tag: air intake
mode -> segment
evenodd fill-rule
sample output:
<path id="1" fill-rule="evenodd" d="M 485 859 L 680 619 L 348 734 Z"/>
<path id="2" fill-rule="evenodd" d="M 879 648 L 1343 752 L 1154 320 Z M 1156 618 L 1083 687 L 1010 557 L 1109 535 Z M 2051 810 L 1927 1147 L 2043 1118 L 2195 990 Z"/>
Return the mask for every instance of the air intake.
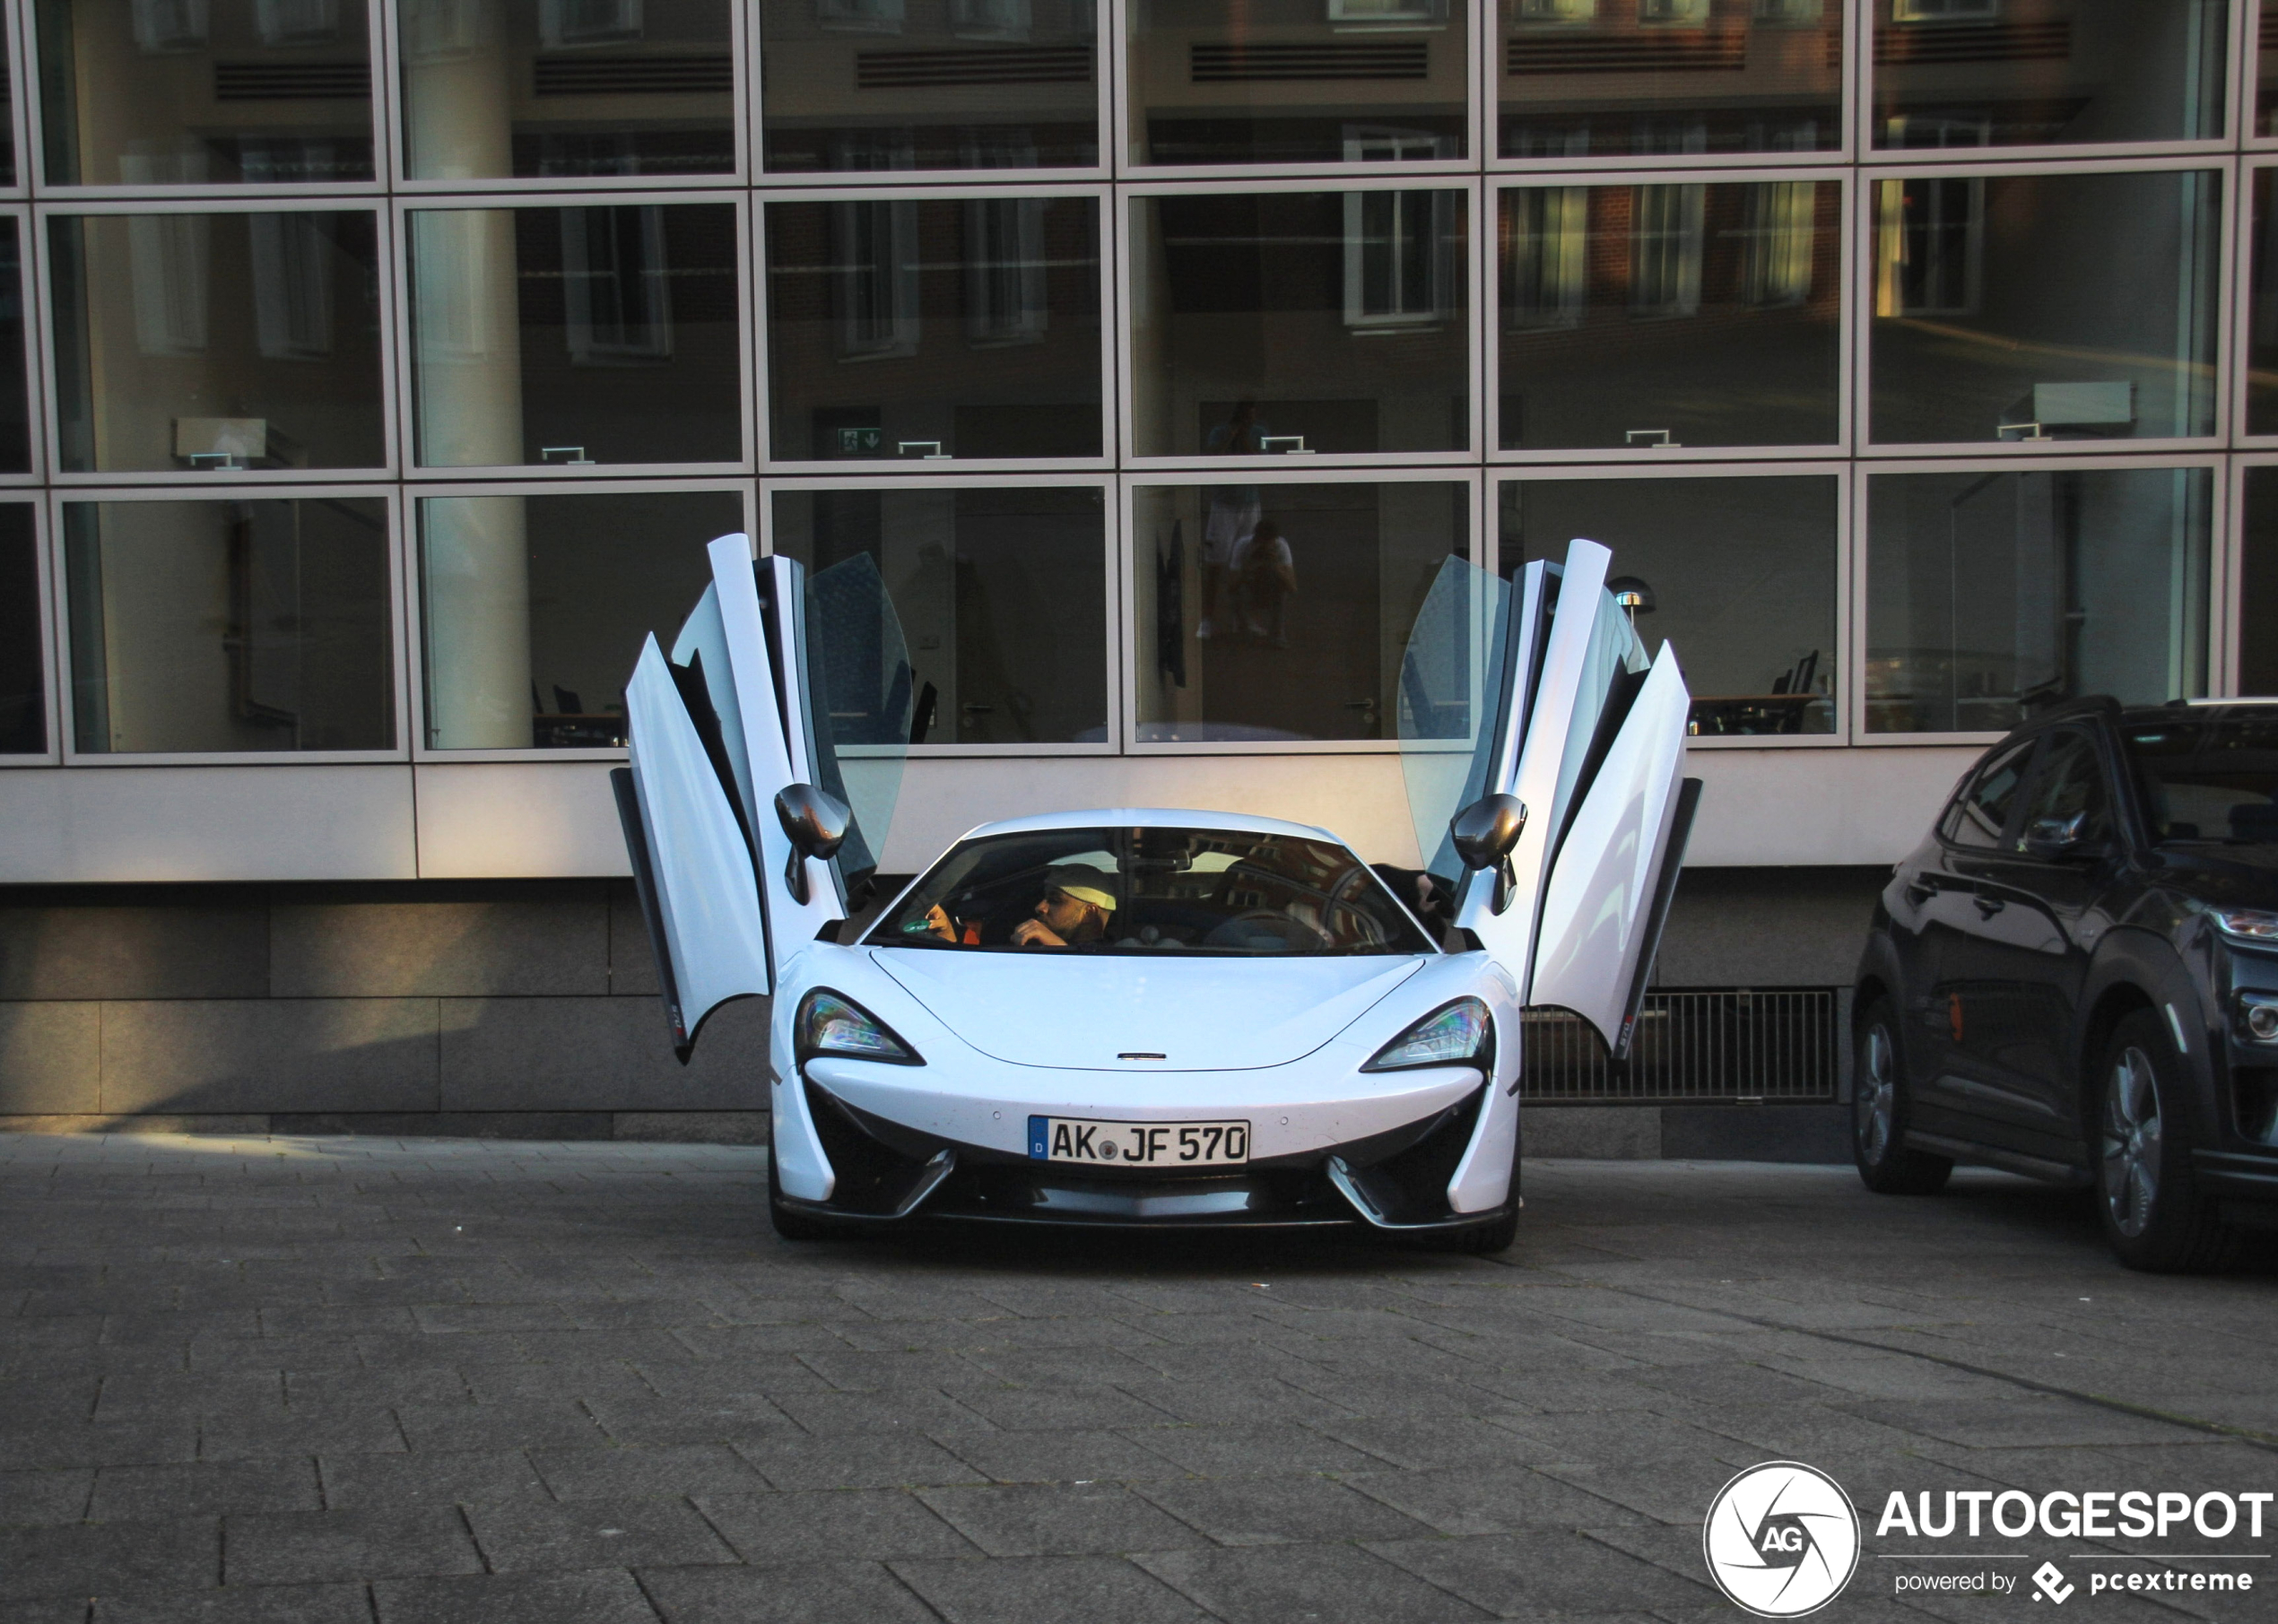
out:
<path id="1" fill-rule="evenodd" d="M 1346 42 L 1274 44 L 1193 44 L 1190 48 L 1190 78 L 1196 83 L 1380 80 L 1422 80 L 1428 76 L 1427 43 L 1422 41 Z"/>
<path id="2" fill-rule="evenodd" d="M 221 63 L 214 64 L 214 97 L 220 102 L 335 100 L 368 100 L 370 95 L 370 65 L 360 61 L 343 62 Z"/>
<path id="3" fill-rule="evenodd" d="M 856 89 L 865 90 L 1035 83 L 1091 83 L 1095 53 L 1090 46 L 1071 47 L 1022 47 L 930 51 L 866 51 L 856 54 Z"/>
<path id="4" fill-rule="evenodd" d="M 1879 63 L 1885 65 L 1943 64 L 2068 59 L 2070 53 L 2069 22 L 2061 20 L 2044 22 L 1958 24 L 1878 29 L 1874 44 Z"/>
<path id="5" fill-rule="evenodd" d="M 734 64 L 729 55 L 573 56 L 539 59 L 534 64 L 535 94 L 539 98 L 606 95 L 731 94 L 734 89 Z"/>
<path id="6" fill-rule="evenodd" d="M 1524 37 L 1512 39 L 1508 47 L 1507 73 L 1513 77 L 1565 74 L 1741 71 L 1745 68 L 1747 36 L 1743 31 L 1618 36 L 1556 36 Z"/>

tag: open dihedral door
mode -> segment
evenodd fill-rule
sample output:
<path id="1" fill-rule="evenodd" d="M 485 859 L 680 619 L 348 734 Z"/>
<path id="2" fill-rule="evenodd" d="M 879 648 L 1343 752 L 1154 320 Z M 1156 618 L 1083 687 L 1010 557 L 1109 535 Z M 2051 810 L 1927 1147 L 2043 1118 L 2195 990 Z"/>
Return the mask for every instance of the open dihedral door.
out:
<path id="1" fill-rule="evenodd" d="M 910 673 L 898 622 L 874 565 L 865 553 L 810 577 L 795 560 L 752 559 L 748 539 L 739 533 L 710 543 L 713 580 L 681 629 L 668 657 L 653 635 L 646 640 L 626 693 L 631 764 L 611 774 L 638 890 L 656 954 L 676 1055 L 687 1061 L 706 1018 L 724 1002 L 771 993 L 787 962 L 865 891 L 894 806 L 908 734 Z M 839 853 L 830 861 L 797 857 L 774 804 L 778 793 L 800 782 L 823 788 L 848 803 L 854 814 Z"/>
<path id="2" fill-rule="evenodd" d="M 1461 560 L 1448 560 L 1428 597 L 1404 663 L 1400 729 L 1413 812 L 1427 867 L 1456 888 L 1456 921 L 1511 973 L 1527 1003 L 1565 1006 L 1591 1022 L 1617 1058 L 1626 1058 L 1698 801 L 1699 781 L 1681 778 L 1690 697 L 1670 647 L 1649 663 L 1624 611 L 1605 590 L 1608 550 L 1577 539 L 1562 567 L 1534 562 L 1514 581 L 1500 581 Z M 1492 871 L 1464 872 L 1446 832 L 1448 818 L 1482 795 L 1514 795 L 1528 810 L 1502 886 Z"/>

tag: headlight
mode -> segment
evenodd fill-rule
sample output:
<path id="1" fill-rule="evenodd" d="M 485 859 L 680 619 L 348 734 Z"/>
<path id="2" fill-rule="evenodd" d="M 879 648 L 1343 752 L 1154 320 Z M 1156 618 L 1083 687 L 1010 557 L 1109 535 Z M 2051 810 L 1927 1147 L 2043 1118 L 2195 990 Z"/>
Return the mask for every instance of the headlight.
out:
<path id="1" fill-rule="evenodd" d="M 2239 1019 L 2247 1038 L 2260 1044 L 2278 1044 L 2278 994 L 2242 991 L 2238 995 Z"/>
<path id="2" fill-rule="evenodd" d="M 2263 945 L 2278 946 L 2278 912 L 2259 909 L 2216 908 L 2208 911 L 2221 934 L 2237 940 Z"/>
<path id="3" fill-rule="evenodd" d="M 795 1023 L 795 1046 L 799 1061 L 819 1055 L 832 1055 L 900 1064 L 924 1064 L 917 1054 L 882 1022 L 851 1001 L 835 993 L 819 990 L 809 994 L 800 1005 Z"/>
<path id="4" fill-rule="evenodd" d="M 1476 1062 L 1485 1050 L 1493 1026 L 1485 1005 L 1476 998 L 1468 997 L 1451 1003 L 1424 1018 L 1380 1050 L 1361 1070 L 1369 1073 Z"/>

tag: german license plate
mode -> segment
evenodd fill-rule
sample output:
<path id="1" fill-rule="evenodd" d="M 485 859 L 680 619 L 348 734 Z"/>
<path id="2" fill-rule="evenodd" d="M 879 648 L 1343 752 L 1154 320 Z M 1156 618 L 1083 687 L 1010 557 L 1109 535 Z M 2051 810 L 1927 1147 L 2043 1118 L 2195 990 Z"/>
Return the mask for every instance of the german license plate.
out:
<path id="1" fill-rule="evenodd" d="M 1030 1159 L 1052 1162 L 1155 1167 L 1240 1165 L 1248 1161 L 1249 1125 L 1247 1121 L 1137 1123 L 1032 1116 L 1029 1120 Z"/>

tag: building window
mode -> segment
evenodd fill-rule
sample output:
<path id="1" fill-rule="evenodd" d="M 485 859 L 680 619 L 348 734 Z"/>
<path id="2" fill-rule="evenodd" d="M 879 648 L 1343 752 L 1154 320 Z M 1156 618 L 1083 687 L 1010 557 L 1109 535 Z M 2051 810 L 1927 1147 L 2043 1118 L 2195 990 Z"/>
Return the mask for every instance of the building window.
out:
<path id="1" fill-rule="evenodd" d="M 1372 191 L 1345 193 L 1344 294 L 1346 324 L 1352 326 L 1391 326 L 1442 322 L 1453 315 L 1456 281 L 1455 254 L 1463 236 L 1456 223 L 1463 195 L 1442 191 L 1399 192 Z"/>
<path id="2" fill-rule="evenodd" d="M 1038 343 L 1047 336 L 1049 314 L 1044 242 L 1045 202 L 1038 198 L 979 199 L 966 204 L 966 236 L 971 250 L 966 265 L 966 334 L 972 343 L 984 346 Z"/>
<path id="3" fill-rule="evenodd" d="M 2278 434 L 2278 212 L 2272 209 L 2273 169 L 2251 169 L 2251 208 L 2245 228 L 2249 233 L 2250 258 L 2243 323 L 2247 330 L 2245 432 L 2253 435 Z"/>
<path id="4" fill-rule="evenodd" d="M 1693 699 L 1690 731 L 1700 737 L 1820 736 L 1838 732 L 1842 696 L 1837 628 L 1839 481 L 1832 474 L 1735 478 L 1702 477 L 1508 480 L 1499 486 L 1500 569 L 1508 575 L 1529 561 L 1562 561 L 1571 538 L 1587 535 L 1613 550 L 1615 569 L 1641 599 L 1632 612 L 1633 625 L 1650 653 L 1673 641 Z"/>
<path id="5" fill-rule="evenodd" d="M 374 496 L 65 503 L 63 509 L 74 748 L 82 754 L 370 751 L 395 748 L 394 662 L 387 505 Z"/>
<path id="6" fill-rule="evenodd" d="M 666 262 L 663 209 L 650 207 L 568 208 L 561 216 L 566 334 L 571 363 L 578 365 L 644 365 L 669 360 L 673 353 L 671 280 Z"/>
<path id="7" fill-rule="evenodd" d="M 1501 194 L 1500 243 L 1505 322 L 1513 328 L 1569 328 L 1580 323 L 1587 296 L 1587 187 L 1543 187 L 1509 190 Z"/>
<path id="8" fill-rule="evenodd" d="M 890 489 L 776 488 L 770 495 L 770 549 L 805 563 L 819 587 L 833 569 L 876 572 L 897 621 L 902 655 L 892 656 L 891 634 L 866 625 L 849 628 L 844 646 L 823 653 L 850 670 L 829 681 L 834 708 L 909 717 L 908 743 L 917 745 L 1103 744 L 1109 738 L 1106 491 L 1101 486 L 900 486 Z"/>
<path id="9" fill-rule="evenodd" d="M 712 579 L 707 545 L 717 537 L 746 530 L 743 498 L 739 492 L 652 490 L 637 492 L 456 495 L 420 499 L 417 514 L 428 748 L 436 750 L 610 748 L 626 744 L 623 689 L 648 634 L 677 625 Z"/>
<path id="10" fill-rule="evenodd" d="M 30 471 L 30 415 L 26 343 L 26 292 L 22 269 L 23 242 L 19 219 L 0 215 L 0 473 L 22 473 Z"/>
<path id="11" fill-rule="evenodd" d="M 840 358 L 852 360 L 910 355 L 918 344 L 921 328 L 916 202 L 911 200 L 841 202 L 830 205 L 838 267 L 836 289 Z"/>
<path id="12" fill-rule="evenodd" d="M 1984 179 L 1930 175 L 1879 186 L 1876 316 L 1973 315 L 1979 309 L 1984 218 Z"/>
<path id="13" fill-rule="evenodd" d="M 1411 629 L 1444 559 L 1471 554 L 1470 485 L 1443 481 L 1355 482 L 1263 481 L 1251 482 L 1139 485 L 1132 491 L 1131 593 L 1135 635 L 1135 743 L 1246 744 L 1396 739 L 1398 673 Z"/>
<path id="14" fill-rule="evenodd" d="M 1632 314 L 1643 317 L 1688 317 L 1699 314 L 1701 289 L 1704 187 L 1697 185 L 1657 185 L 1636 188 L 1635 218 L 1631 239 Z"/>
<path id="15" fill-rule="evenodd" d="M 2245 469 L 2241 520 L 2240 591 L 2237 619 L 2241 632 L 2237 692 L 2252 696 L 2278 696 L 2278 467 L 2259 464 Z"/>
<path id="16" fill-rule="evenodd" d="M 0 756 L 44 754 L 48 748 L 46 666 L 47 659 L 34 510 L 30 502 L 0 503 Z"/>
<path id="17" fill-rule="evenodd" d="M 387 460 L 380 391 L 378 221 L 370 211 L 325 210 L 288 213 L 49 216 L 60 463 L 67 471 L 215 473 L 239 469 L 378 468 Z"/>
<path id="18" fill-rule="evenodd" d="M 2141 704 L 2204 694 L 2207 682 L 2211 469 L 2081 467 L 2057 470 L 1869 473 L 1865 721 L 1871 734 L 2006 732 L 2039 706 L 2091 693 Z"/>

